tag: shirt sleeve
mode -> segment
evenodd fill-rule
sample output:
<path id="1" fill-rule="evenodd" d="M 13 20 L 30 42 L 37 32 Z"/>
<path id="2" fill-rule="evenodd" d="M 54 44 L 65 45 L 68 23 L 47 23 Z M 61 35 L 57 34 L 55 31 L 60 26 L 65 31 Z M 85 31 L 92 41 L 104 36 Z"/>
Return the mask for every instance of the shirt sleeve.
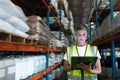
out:
<path id="1" fill-rule="evenodd" d="M 66 52 L 63 59 L 67 61 L 67 54 Z"/>
<path id="2" fill-rule="evenodd" d="M 97 51 L 97 56 L 100 60 L 101 58 L 101 56 L 98 50 Z"/>

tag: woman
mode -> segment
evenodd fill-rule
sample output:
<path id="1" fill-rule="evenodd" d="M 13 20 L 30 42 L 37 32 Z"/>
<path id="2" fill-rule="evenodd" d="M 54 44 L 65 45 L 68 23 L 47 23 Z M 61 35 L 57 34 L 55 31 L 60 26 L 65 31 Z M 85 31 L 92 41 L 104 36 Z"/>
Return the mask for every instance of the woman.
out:
<path id="1" fill-rule="evenodd" d="M 65 55 L 64 56 L 64 70 L 68 71 L 67 72 L 68 78 L 68 80 L 97 80 L 97 74 L 100 74 L 101 72 L 101 65 L 100 61 L 101 57 L 99 53 L 99 51 L 98 51 L 96 46 L 92 46 L 92 45 L 86 43 L 87 35 L 87 28 L 83 25 L 81 25 L 81 26 L 77 28 L 76 33 L 76 38 L 77 44 L 72 46 L 67 47 L 67 51 Z M 82 63 L 75 65 L 76 66 L 82 70 L 71 70 L 71 57 L 73 56 L 96 56 L 97 58 L 97 60 L 93 69 L 91 68 L 91 64 L 87 65 Z"/>

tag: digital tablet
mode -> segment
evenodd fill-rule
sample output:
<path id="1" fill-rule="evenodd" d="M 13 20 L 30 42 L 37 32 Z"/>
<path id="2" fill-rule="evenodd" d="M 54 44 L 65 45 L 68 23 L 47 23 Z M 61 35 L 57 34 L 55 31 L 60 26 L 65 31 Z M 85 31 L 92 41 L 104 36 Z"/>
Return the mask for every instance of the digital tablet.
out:
<path id="1" fill-rule="evenodd" d="M 93 68 L 96 62 L 97 58 L 98 57 L 88 57 L 85 56 L 81 57 L 72 57 L 71 60 L 71 66 L 72 70 L 80 70 L 80 68 L 78 68 L 77 69 L 76 64 L 83 63 L 87 65 L 89 65 L 91 62 L 91 67 Z"/>

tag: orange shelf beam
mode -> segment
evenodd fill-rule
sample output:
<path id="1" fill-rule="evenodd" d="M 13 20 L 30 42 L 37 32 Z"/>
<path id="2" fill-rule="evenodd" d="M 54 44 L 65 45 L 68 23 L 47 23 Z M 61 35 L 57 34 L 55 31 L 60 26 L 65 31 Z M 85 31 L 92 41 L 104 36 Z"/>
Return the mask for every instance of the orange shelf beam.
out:
<path id="1" fill-rule="evenodd" d="M 120 37 L 120 28 L 118 28 L 113 31 L 106 34 L 105 36 L 101 37 L 98 39 L 92 42 L 94 43 L 91 44 L 98 45 L 96 46 L 101 45 L 107 43 L 113 40 L 119 39 Z"/>
<path id="2" fill-rule="evenodd" d="M 119 2 L 116 2 L 115 6 L 114 7 L 116 11 L 118 7 L 119 9 L 120 0 L 117 1 Z"/>
<path id="3" fill-rule="evenodd" d="M 58 7 L 59 9 L 61 4 L 62 6 L 62 8 L 64 12 L 65 16 L 63 17 L 67 17 L 67 13 L 65 9 L 65 3 L 64 5 L 63 1 L 58 1 Z"/>
<path id="4" fill-rule="evenodd" d="M 92 17 L 90 20 L 90 22 L 93 22 L 94 21 L 96 16 L 96 12 L 100 11 L 99 10 L 100 5 L 102 4 L 102 0 L 100 0 L 100 1 L 97 8 L 94 10 Z"/>
<path id="5" fill-rule="evenodd" d="M 15 44 L 14 43 L 0 42 L 0 43 L 0 51 L 23 51 L 36 52 L 64 52 L 64 50 L 62 49 L 53 49 L 45 47 L 39 47 L 31 45 Z"/>
<path id="6" fill-rule="evenodd" d="M 49 66 L 48 68 L 43 71 L 38 73 L 39 74 L 36 74 L 33 76 L 27 79 L 28 80 L 37 80 L 42 77 L 46 74 L 49 73 L 49 72 L 57 67 L 62 64 L 62 61 L 58 63 L 53 65 L 54 66 Z"/>
<path id="7" fill-rule="evenodd" d="M 67 32 L 66 31 L 64 27 L 59 21 L 57 17 L 56 17 L 54 12 L 53 11 L 53 10 L 50 5 L 49 6 L 45 0 L 42 0 L 45 5 L 51 13 L 52 15 L 53 17 L 54 15 L 54 18 L 58 24 L 61 28 L 64 34 L 66 35 Z"/>
<path id="8" fill-rule="evenodd" d="M 102 0 L 101 0 L 98 6 L 94 11 L 91 19 L 90 18 L 90 22 L 94 22 L 95 20 L 95 16 L 97 11 L 98 12 L 102 10 L 100 9 L 99 8 L 102 2 Z M 114 11 L 120 11 L 119 4 L 120 4 L 120 0 L 119 1 L 118 0 L 114 6 Z M 110 13 L 110 9 L 106 9 L 104 10 L 109 10 Z M 100 14 L 99 15 L 100 17 Z"/>

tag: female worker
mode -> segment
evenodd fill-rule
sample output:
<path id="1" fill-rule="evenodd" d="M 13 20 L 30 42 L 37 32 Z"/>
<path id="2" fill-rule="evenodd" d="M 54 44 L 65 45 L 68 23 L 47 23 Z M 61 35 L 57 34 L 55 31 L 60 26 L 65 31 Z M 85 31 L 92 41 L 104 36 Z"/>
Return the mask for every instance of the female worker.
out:
<path id="1" fill-rule="evenodd" d="M 100 74 L 101 72 L 101 65 L 100 61 L 101 57 L 99 53 L 99 51 L 98 51 L 96 46 L 92 46 L 92 45 L 86 43 L 87 35 L 87 30 L 86 26 L 82 25 L 81 26 L 77 28 L 76 33 L 76 44 L 68 47 L 67 48 L 66 54 L 64 56 L 64 70 L 67 71 L 68 80 L 97 80 L 97 74 Z M 95 56 L 97 57 L 97 60 L 95 64 L 94 68 L 91 68 L 91 64 L 87 65 L 82 63 L 80 63 L 74 66 L 78 66 L 77 67 L 81 69 L 79 70 L 71 70 L 71 57 L 74 56 L 84 56 L 82 57 L 87 56 L 92 56 L 90 57 Z"/>

